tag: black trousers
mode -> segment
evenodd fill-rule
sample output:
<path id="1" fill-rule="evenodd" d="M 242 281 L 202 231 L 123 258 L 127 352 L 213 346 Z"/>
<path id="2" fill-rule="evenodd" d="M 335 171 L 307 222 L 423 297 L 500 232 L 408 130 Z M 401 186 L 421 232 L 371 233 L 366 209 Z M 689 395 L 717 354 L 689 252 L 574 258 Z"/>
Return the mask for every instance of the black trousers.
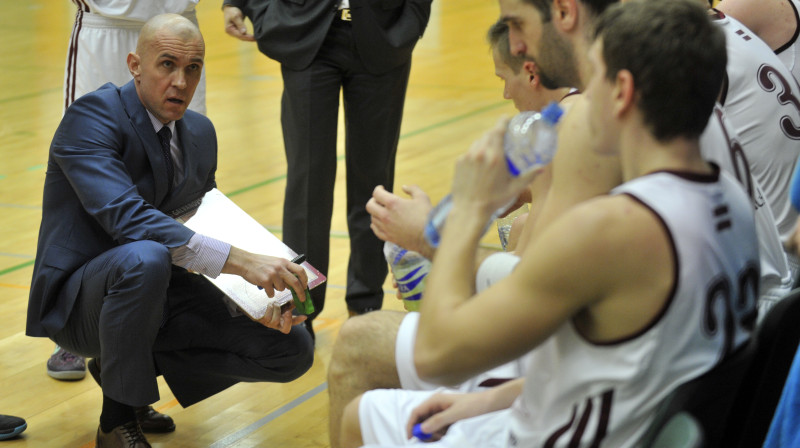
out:
<path id="1" fill-rule="evenodd" d="M 346 297 L 347 307 L 352 310 L 379 309 L 383 299 L 382 285 L 389 270 L 382 252 L 383 243 L 370 230 L 370 218 L 364 207 L 376 186 L 381 185 L 391 191 L 393 186 L 395 158 L 411 61 L 384 74 L 376 75 L 367 72 L 357 54 L 349 23 L 336 19 L 315 59 L 307 69 L 296 71 L 281 67 L 284 84 L 281 116 L 288 170 L 283 219 L 283 241 L 298 253 L 305 253 L 310 263 L 327 275 L 329 260 L 330 233 L 337 163 L 336 149 L 340 91 L 343 97 L 345 125 L 346 208 L 350 245 Z M 311 318 L 322 312 L 325 298 L 325 284 L 310 291 L 316 311 Z"/>
<path id="2" fill-rule="evenodd" d="M 162 374 L 179 402 L 184 406 L 193 404 L 239 382 L 287 382 L 297 378 L 309 369 L 313 361 L 313 345 L 309 333 L 301 328 L 295 328 L 287 335 L 261 325 L 244 316 L 231 316 L 218 289 L 203 277 L 172 266 L 168 250 L 157 242 L 140 241 L 117 247 L 97 257 L 68 279 L 68 283 L 80 282 L 80 291 L 65 327 L 52 337 L 55 342 L 71 352 L 87 357 L 100 358 L 103 393 L 116 401 L 133 406 L 142 406 L 158 401 L 157 375 Z"/>

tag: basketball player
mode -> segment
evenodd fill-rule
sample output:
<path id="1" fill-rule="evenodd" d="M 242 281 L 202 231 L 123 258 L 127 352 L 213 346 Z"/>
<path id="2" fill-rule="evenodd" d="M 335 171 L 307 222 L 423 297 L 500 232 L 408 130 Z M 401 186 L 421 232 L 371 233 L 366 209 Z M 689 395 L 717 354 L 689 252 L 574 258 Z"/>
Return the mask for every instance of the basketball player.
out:
<path id="1" fill-rule="evenodd" d="M 365 318 L 355 317 L 348 319 L 348 329 L 340 332 L 329 367 L 328 376 L 330 399 L 330 441 L 333 448 L 338 447 L 340 418 L 345 405 L 361 392 L 378 387 L 401 387 L 416 390 L 433 390 L 439 386 L 421 380 L 413 370 L 413 343 L 418 313 L 403 313 L 392 311 L 375 311 Z M 391 241 L 432 258 L 433 250 L 421 237 L 428 214 L 432 207 L 427 194 L 416 185 L 402 187 L 411 199 L 399 197 L 379 186 L 366 206 L 372 217 L 372 228 L 380 239 Z M 508 43 L 508 26 L 500 21 L 491 27 L 486 36 L 492 49 L 495 73 L 504 83 L 504 97 L 513 101 L 518 110 L 539 110 L 551 102 L 565 99 L 571 88 L 549 89 L 543 86 L 532 62 L 510 54 Z M 493 385 L 500 381 L 521 376 L 524 361 L 516 360 L 507 365 L 499 367 L 462 383 L 457 389 L 466 391 Z M 494 256 L 503 258 L 503 262 L 481 272 L 481 285 L 485 287 L 496 279 L 504 277 L 519 260 L 513 255 L 502 253 Z M 535 183 L 550 182 L 544 174 L 537 177 Z M 393 220 L 402 219 L 404 224 L 395 227 Z M 360 338 L 362 334 L 369 335 L 370 343 Z M 362 368 L 353 368 L 363 361 Z M 540 190 L 546 188 L 546 184 L 538 186 Z"/>
<path id="2" fill-rule="evenodd" d="M 735 18 L 765 42 L 778 56 L 791 71 L 796 79 L 800 79 L 800 47 L 797 41 L 800 34 L 800 2 L 796 0 L 723 0 L 715 8 L 727 15 Z"/>
<path id="3" fill-rule="evenodd" d="M 416 368 L 423 378 L 447 385 L 533 350 L 531 364 L 524 378 L 478 394 L 436 394 L 396 390 L 370 391 L 346 407 L 342 438 L 344 447 L 374 444 L 391 446 L 408 445 L 412 426 L 417 423 L 438 439 L 440 447 L 633 446 L 645 431 L 657 406 L 676 386 L 705 372 L 747 340 L 755 321 L 759 259 L 751 202 L 736 180 L 701 158 L 699 138 L 713 111 L 717 89 L 725 71 L 725 37 L 710 22 L 703 8 L 688 0 L 664 2 L 634 1 L 612 7 L 598 22 L 599 37 L 591 47 L 590 60 L 595 71 L 587 85 L 583 107 L 574 106 L 571 115 L 580 113 L 588 132 L 598 143 L 592 149 L 617 154 L 625 184 L 602 196 L 569 209 L 531 243 L 514 272 L 478 295 L 472 293 L 472 258 L 488 215 L 524 187 L 528 179 L 510 179 L 502 163 L 503 122 L 483 137 L 459 160 L 453 187 L 454 205 L 433 265 L 421 311 L 415 353 Z M 710 332 L 706 325 L 730 318 L 730 332 Z M 674 114 L 662 114 L 662 107 L 669 107 Z"/>
<path id="4" fill-rule="evenodd" d="M 789 187 L 800 152 L 800 88 L 789 70 L 771 50 L 768 46 L 737 20 L 718 12 L 713 13 L 714 22 L 726 33 L 728 58 L 726 82 L 723 86 L 719 101 L 737 133 L 747 160 L 746 165 L 757 180 L 773 213 L 781 240 L 785 242 L 790 238 L 798 218 L 798 213 L 791 205 L 789 197 Z M 790 270 L 797 272 L 798 260 L 793 255 L 788 258 Z M 777 301 L 782 295 L 771 299 Z"/>
<path id="5" fill-rule="evenodd" d="M 388 311 L 370 314 L 370 322 L 360 319 L 349 319 L 342 328 L 337 342 L 329 369 L 329 385 L 331 389 L 331 435 L 335 430 L 334 424 L 337 406 L 355 393 L 381 387 L 399 387 L 414 389 L 429 389 L 420 385 L 431 384 L 419 378 L 414 365 L 414 339 L 416 332 L 416 315 L 411 315 L 402 320 Z M 510 26 L 510 43 L 512 51 L 537 61 L 537 69 L 555 85 L 563 86 L 570 82 L 579 82 L 582 87 L 590 73 L 585 53 L 589 43 L 586 38 L 597 13 L 615 1 L 603 0 L 574 0 L 559 2 L 544 0 L 500 0 L 501 9 Z M 606 193 L 623 181 L 620 166 L 614 155 L 602 154 L 590 150 L 599 143 L 585 131 L 585 123 L 567 114 L 560 123 L 559 147 L 552 164 L 552 182 L 536 219 L 526 222 L 516 253 L 525 253 L 528 244 L 572 206 Z M 791 288 L 791 279 L 773 215 L 756 180 L 752 176 L 743 154 L 742 146 L 721 108 L 717 106 L 701 139 L 701 150 L 704 157 L 716 163 L 724 170 L 735 175 L 748 190 L 756 213 L 761 259 L 760 303 L 766 309 Z M 478 285 L 484 286 L 514 269 L 514 260 L 504 260 L 498 268 L 495 257 L 480 265 Z M 412 200 L 405 203 L 392 199 L 383 204 L 393 218 L 416 215 L 400 213 L 408 203 L 414 203 L 419 197 L 412 194 Z M 407 232 L 413 225 L 385 220 L 382 225 Z M 408 242 L 422 241 L 421 233 L 412 233 L 399 234 Z M 565 50 L 557 55 L 551 54 L 552 48 Z M 383 197 L 376 194 L 373 198 L 382 203 Z M 585 107 L 585 103 L 579 102 L 573 108 Z"/>

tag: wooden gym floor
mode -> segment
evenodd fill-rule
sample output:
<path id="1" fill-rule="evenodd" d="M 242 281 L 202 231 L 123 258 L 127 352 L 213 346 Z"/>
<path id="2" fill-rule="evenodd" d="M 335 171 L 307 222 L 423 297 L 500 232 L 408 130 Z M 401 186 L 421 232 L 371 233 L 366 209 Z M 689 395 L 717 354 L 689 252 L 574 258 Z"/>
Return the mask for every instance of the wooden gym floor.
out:
<path id="1" fill-rule="evenodd" d="M 49 143 L 62 115 L 63 70 L 76 6 L 66 0 L 4 1 L 0 1 L 0 142 L 0 407 L 0 412 L 24 417 L 30 425 L 21 438 L 0 443 L 4 447 L 93 447 L 100 409 L 101 390 L 90 377 L 74 382 L 55 381 L 46 375 L 45 363 L 55 346 L 49 340 L 24 336 L 27 300 L 40 218 L 42 188 Z M 514 114 L 513 105 L 502 99 L 502 84 L 495 76 L 484 33 L 499 14 L 496 0 L 435 0 L 429 26 L 415 52 L 398 155 L 395 185 L 420 184 L 436 202 L 449 190 L 454 159 L 502 114 Z M 185 410 L 178 405 L 168 388 L 161 381 L 161 399 L 153 406 L 175 418 L 178 429 L 172 434 L 147 436 L 154 446 L 171 447 L 328 447 L 326 370 L 332 345 L 347 314 L 343 299 L 349 248 L 344 210 L 344 166 L 341 162 L 335 192 L 336 202 L 331 235 L 331 265 L 326 309 L 316 321 L 317 343 L 315 364 L 305 376 L 289 384 L 240 384 Z M 254 45 L 229 38 L 223 31 L 220 1 L 201 0 L 197 15 L 206 41 L 207 98 L 208 114 L 218 130 L 219 152 L 218 187 L 275 234 L 280 235 L 285 168 L 279 119 L 281 84 L 279 65 L 259 53 Z M 387 280 L 384 309 L 401 309 Z M 345 156 L 340 131 L 339 160 Z M 496 244 L 496 236 L 489 234 L 486 244 Z"/>

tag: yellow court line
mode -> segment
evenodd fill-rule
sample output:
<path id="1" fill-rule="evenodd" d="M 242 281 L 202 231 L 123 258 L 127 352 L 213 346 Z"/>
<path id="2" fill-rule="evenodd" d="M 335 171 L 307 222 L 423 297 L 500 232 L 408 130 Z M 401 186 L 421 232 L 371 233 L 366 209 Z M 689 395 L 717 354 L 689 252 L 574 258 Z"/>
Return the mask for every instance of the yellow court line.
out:
<path id="1" fill-rule="evenodd" d="M 19 289 L 23 289 L 27 290 L 30 289 L 30 286 L 24 285 L 10 284 L 4 283 L 0 283 L 0 287 L 6 287 Z"/>

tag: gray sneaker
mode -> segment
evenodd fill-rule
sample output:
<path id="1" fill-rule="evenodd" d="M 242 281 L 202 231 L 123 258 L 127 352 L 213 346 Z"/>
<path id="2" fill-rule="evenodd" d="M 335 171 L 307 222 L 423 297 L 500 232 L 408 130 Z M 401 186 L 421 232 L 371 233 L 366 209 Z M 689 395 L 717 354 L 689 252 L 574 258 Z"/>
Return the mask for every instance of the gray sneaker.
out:
<path id="1" fill-rule="evenodd" d="M 15 437 L 21 433 L 27 428 L 27 424 L 25 420 L 18 417 L 7 415 L 0 415 L 0 440 L 9 439 Z"/>
<path id="2" fill-rule="evenodd" d="M 73 354 L 58 346 L 55 351 L 51 356 L 47 362 L 47 372 L 50 377 L 60 380 L 79 380 L 84 378 L 86 374 L 86 370 L 85 361 L 83 357 Z"/>

